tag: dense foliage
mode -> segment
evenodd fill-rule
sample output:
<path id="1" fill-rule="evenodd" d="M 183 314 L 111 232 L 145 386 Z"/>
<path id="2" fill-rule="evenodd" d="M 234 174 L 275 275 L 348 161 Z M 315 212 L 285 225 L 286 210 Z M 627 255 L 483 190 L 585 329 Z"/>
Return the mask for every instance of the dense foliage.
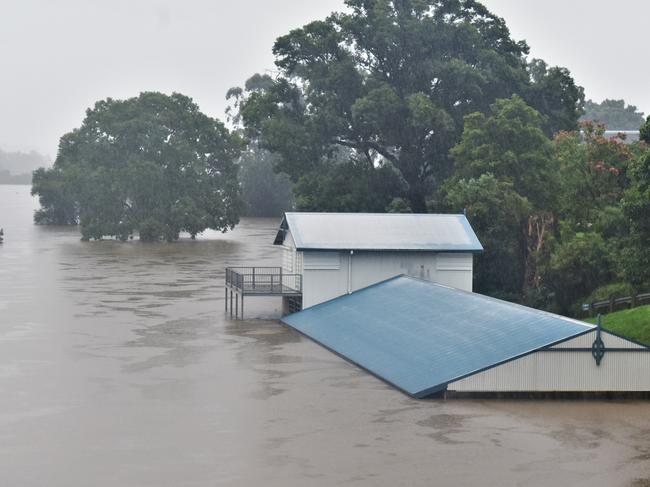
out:
<path id="1" fill-rule="evenodd" d="M 347 12 L 333 14 L 323 21 L 316 21 L 277 39 L 273 49 L 281 75 L 261 83 L 259 74 L 245 88 L 233 91 L 239 98 L 238 115 L 244 123 L 248 135 L 279 157 L 276 169 L 289 175 L 294 182 L 302 180 L 299 189 L 315 187 L 325 193 L 338 190 L 334 178 L 322 181 L 322 173 L 331 172 L 333 157 L 342 169 L 367 174 L 380 169 L 399 177 L 398 195 L 384 191 L 378 201 L 405 200 L 412 211 L 426 211 L 426 201 L 433 187 L 451 175 L 454 166 L 448 153 L 462 135 L 464 115 L 485 110 L 497 99 L 510 97 L 515 92 L 546 115 L 544 130 L 550 135 L 553 131 L 575 129 L 583 101 L 582 89 L 576 86 L 566 70 L 548 67 L 542 62 L 526 63 L 527 44 L 512 40 L 504 21 L 473 0 L 442 1 L 438 0 L 347 0 Z M 350 162 L 340 165 L 341 149 L 347 149 Z"/>
<path id="2" fill-rule="evenodd" d="M 566 313 L 577 314 L 580 305 L 606 289 L 612 293 L 626 293 L 650 289 L 650 227 L 647 216 L 650 212 L 650 151 L 645 143 L 626 144 L 622 138 L 604 138 L 604 126 L 584 123 L 581 132 L 561 132 L 551 141 L 540 136 L 543 119 L 518 98 L 496 101 L 489 115 L 474 114 L 467 117 L 463 139 L 452 151 L 458 164 L 456 174 L 446 182 L 440 192 L 441 208 L 458 211 L 464 207 L 487 251 L 477 259 L 475 287 L 478 291 L 501 296 Z"/>
<path id="3" fill-rule="evenodd" d="M 247 216 L 256 217 L 276 217 L 281 216 L 283 212 L 292 210 L 294 205 L 291 180 L 284 174 L 276 173 L 273 168 L 273 156 L 268 151 L 262 150 L 252 144 L 241 156 L 239 160 L 239 178 L 241 183 L 242 199 L 244 203 L 244 211 Z"/>
<path id="4" fill-rule="evenodd" d="M 465 120 L 465 130 L 459 144 L 450 151 L 456 162 L 454 175 L 447 181 L 440 192 L 444 209 L 459 211 L 466 207 L 471 222 L 476 217 L 478 235 L 493 236 L 483 245 L 493 247 L 480 258 L 477 267 L 477 287 L 484 292 L 519 297 L 538 282 L 537 262 L 552 220 L 548 215 L 554 201 L 553 189 L 557 186 L 557 164 L 553 156 L 553 145 L 544 132 L 546 118 L 529 106 L 517 95 L 509 99 L 497 100 L 492 106 L 488 114 L 477 113 L 468 115 Z M 475 193 L 467 193 L 468 188 L 473 188 Z"/>
<path id="5" fill-rule="evenodd" d="M 580 303 L 614 294 L 650 290 L 650 118 L 644 123 L 636 108 L 616 100 L 587 104 L 586 119 L 600 119 L 614 129 L 640 129 L 640 142 L 605 137 L 605 124 L 580 120 L 585 97 L 566 69 L 527 59 L 528 46 L 511 38 L 505 22 L 474 0 L 346 0 L 347 10 L 308 24 L 277 39 L 273 49 L 279 71 L 276 76 L 254 74 L 242 87 L 229 90 L 228 119 L 238 135 L 231 135 L 222 124 L 201 114 L 188 97 L 150 93 L 125 101 L 99 101 L 80 128 L 63 137 L 54 168 L 35 170 L 33 192 L 39 195 L 42 207 L 35 220 L 45 223 L 81 223 L 84 239 L 110 235 L 125 239 L 138 231 L 142 240 L 175 239 L 182 230 L 193 236 L 207 227 L 224 230 L 233 226 L 241 209 L 254 216 L 276 215 L 289 208 L 312 211 L 465 212 L 486 249 L 475 261 L 475 290 L 546 309 L 577 314 Z M 240 155 L 240 135 L 249 145 Z"/>
<path id="6" fill-rule="evenodd" d="M 645 142 L 645 143 L 650 145 L 650 116 L 648 116 L 648 117 L 644 124 L 641 126 L 640 131 L 640 139 Z"/>
<path id="7" fill-rule="evenodd" d="M 638 130 L 644 121 L 643 113 L 637 111 L 637 107 L 632 105 L 626 105 L 624 100 L 606 99 L 600 103 L 589 100 L 585 103 L 585 112 L 582 119 L 601 123 L 605 125 L 608 130 Z"/>
<path id="8" fill-rule="evenodd" d="M 143 93 L 137 97 L 121 101 L 110 99 L 97 102 L 87 113 L 82 125 L 61 138 L 58 155 L 52 169 L 39 169 L 34 172 L 32 193 L 39 196 L 41 208 L 35 215 L 35 222 L 50 224 L 80 224 L 83 239 L 95 239 L 111 236 L 124 240 L 137 233 L 142 241 L 178 239 L 180 232 L 187 232 L 193 237 L 207 228 L 224 231 L 237 223 L 241 207 L 235 160 L 240 153 L 240 142 L 219 122 L 201 113 L 191 99 L 179 94 Z"/>
<path id="9" fill-rule="evenodd" d="M 542 60 L 527 61 L 528 45 L 512 40 L 504 21 L 473 0 L 347 0 L 348 9 L 290 32 L 276 41 L 274 48 L 279 75 L 256 75 L 227 95 L 234 102 L 229 115 L 247 137 L 273 154 L 274 170 L 291 178 L 297 209 L 316 211 L 465 212 L 486 249 L 476 260 L 474 286 L 477 291 L 566 313 L 577 313 L 580 303 L 601 295 L 650 289 L 650 155 L 650 118 L 641 129 L 641 142 L 631 144 L 620 137 L 606 138 L 604 124 L 581 120 L 585 95 L 565 68 L 547 66 Z M 600 119 L 616 129 L 637 129 L 644 121 L 634 107 L 613 99 L 599 104 L 588 102 L 586 118 Z"/>

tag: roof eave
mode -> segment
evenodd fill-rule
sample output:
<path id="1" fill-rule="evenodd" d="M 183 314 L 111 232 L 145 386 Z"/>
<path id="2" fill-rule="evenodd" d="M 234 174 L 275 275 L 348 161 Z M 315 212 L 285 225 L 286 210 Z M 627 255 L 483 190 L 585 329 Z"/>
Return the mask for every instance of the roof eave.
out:
<path id="1" fill-rule="evenodd" d="M 351 251 L 384 252 L 425 252 L 448 253 L 481 253 L 485 250 L 482 248 L 465 248 L 467 249 L 459 248 L 454 249 L 442 248 L 374 248 L 342 247 L 311 247 L 301 246 L 296 248 L 297 251 L 328 251 L 332 252 L 339 251 Z"/>

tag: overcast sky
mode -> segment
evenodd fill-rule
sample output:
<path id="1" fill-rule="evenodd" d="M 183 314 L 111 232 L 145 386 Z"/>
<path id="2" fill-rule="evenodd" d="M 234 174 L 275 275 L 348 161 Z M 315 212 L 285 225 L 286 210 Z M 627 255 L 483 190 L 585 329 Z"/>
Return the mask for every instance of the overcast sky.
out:
<path id="1" fill-rule="evenodd" d="M 59 136 L 81 124 L 86 108 L 104 97 L 125 98 L 146 90 L 177 91 L 193 97 L 205 113 L 223 118 L 226 89 L 242 83 L 252 73 L 273 69 L 271 47 L 275 38 L 293 28 L 342 8 L 343 0 L 0 0 L 0 148 L 7 150 L 36 150 L 55 157 Z M 543 58 L 550 64 L 568 67 L 589 98 L 600 101 L 604 98 L 623 98 L 648 114 L 650 110 L 650 64 L 647 59 L 647 39 L 650 22 L 650 3 L 646 0 L 622 0 L 617 2 L 594 0 L 484 0 L 485 4 L 495 13 L 505 18 L 515 39 L 527 39 L 533 56 Z"/>

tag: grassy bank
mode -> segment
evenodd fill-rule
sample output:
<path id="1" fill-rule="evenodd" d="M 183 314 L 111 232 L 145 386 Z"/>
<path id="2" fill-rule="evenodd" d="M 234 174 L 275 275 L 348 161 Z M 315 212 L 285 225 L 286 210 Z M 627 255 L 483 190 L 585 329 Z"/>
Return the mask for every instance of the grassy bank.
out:
<path id="1" fill-rule="evenodd" d="M 603 327 L 610 330 L 615 333 L 644 343 L 650 345 L 650 305 L 627 310 L 620 311 L 605 315 L 603 315 Z M 596 323 L 596 318 L 585 320 L 591 323 Z"/>

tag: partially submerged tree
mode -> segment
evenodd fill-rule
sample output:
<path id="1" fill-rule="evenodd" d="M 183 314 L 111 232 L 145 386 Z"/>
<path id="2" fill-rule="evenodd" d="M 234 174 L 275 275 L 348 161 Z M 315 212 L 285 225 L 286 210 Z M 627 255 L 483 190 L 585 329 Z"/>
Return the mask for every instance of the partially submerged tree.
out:
<path id="1" fill-rule="evenodd" d="M 384 165 L 391 165 L 405 182 L 405 192 L 391 197 L 406 196 L 412 211 L 426 212 L 425 201 L 435 186 L 451 174 L 449 152 L 462 133 L 463 117 L 469 113 L 486 111 L 493 100 L 517 93 L 550 111 L 546 131 L 574 128 L 582 99 L 567 71 L 550 70 L 540 64 L 529 73 L 525 59 L 528 49 L 525 43 L 513 41 L 504 21 L 475 0 L 346 0 L 350 12 L 333 14 L 323 21 L 316 21 L 277 39 L 273 50 L 282 75 L 237 92 L 241 99 L 238 113 L 250 134 L 259 139 L 262 146 L 280 156 L 277 167 L 295 181 L 325 164 L 340 147 L 351 149 L 357 164 L 364 163 L 370 171 Z"/>
<path id="2" fill-rule="evenodd" d="M 36 223 L 57 224 L 80 223 L 83 240 L 111 236 L 124 240 L 136 233 L 145 241 L 161 239 L 175 240 L 183 230 L 193 237 L 207 228 L 225 231 L 237 223 L 241 206 L 235 161 L 240 151 L 240 141 L 218 121 L 202 114 L 190 98 L 179 94 L 143 93 L 137 97 L 124 100 L 107 99 L 96 103 L 93 109 L 89 109 L 81 127 L 61 137 L 58 156 L 52 169 L 35 171 L 32 193 L 39 196 L 42 208 L 35 215 Z"/>

